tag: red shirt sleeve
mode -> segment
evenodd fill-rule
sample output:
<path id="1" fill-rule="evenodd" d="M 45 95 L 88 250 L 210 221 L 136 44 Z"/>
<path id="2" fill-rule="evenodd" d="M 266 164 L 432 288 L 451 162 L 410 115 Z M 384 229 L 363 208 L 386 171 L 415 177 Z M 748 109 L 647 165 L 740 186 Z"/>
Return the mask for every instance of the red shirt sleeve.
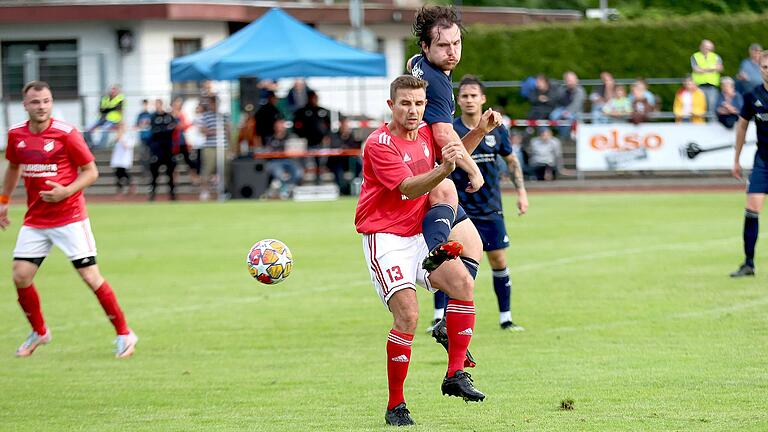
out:
<path id="1" fill-rule="evenodd" d="M 16 165 L 19 164 L 18 159 L 16 153 L 16 144 L 12 134 L 9 133 L 8 135 L 5 155 L 7 160 L 11 163 Z"/>
<path id="2" fill-rule="evenodd" d="M 404 179 L 414 176 L 409 167 L 403 162 L 402 157 L 397 151 L 393 144 L 386 144 L 376 142 L 366 146 L 365 152 L 371 164 L 374 173 L 376 177 L 387 189 L 392 190 L 397 189 Z"/>
<path id="3" fill-rule="evenodd" d="M 95 160 L 95 159 L 88 147 L 79 131 L 74 128 L 67 137 L 67 141 L 66 150 L 68 155 L 78 168 L 83 166 Z"/>

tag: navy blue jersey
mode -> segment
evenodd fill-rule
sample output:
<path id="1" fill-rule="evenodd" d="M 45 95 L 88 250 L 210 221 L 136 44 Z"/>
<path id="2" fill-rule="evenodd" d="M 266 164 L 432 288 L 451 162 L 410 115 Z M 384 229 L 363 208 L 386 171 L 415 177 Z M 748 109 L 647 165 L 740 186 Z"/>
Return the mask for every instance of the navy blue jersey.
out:
<path id="1" fill-rule="evenodd" d="M 411 71 L 412 75 L 428 82 L 426 93 L 428 101 L 423 119 L 427 124 L 442 123 L 452 123 L 455 110 L 455 102 L 451 80 L 451 76 L 446 74 L 432 64 L 422 55 L 417 55 L 412 58 L 411 63 L 412 67 Z"/>
<path id="2" fill-rule="evenodd" d="M 507 130 L 504 126 L 499 126 L 490 133 L 486 135 L 471 155 L 478 166 L 485 180 L 484 184 L 480 190 L 471 194 L 464 190 L 470 183 L 466 172 L 458 168 L 450 175 L 456 185 L 460 203 L 470 217 L 475 218 L 491 217 L 502 212 L 500 181 L 501 174 L 496 163 L 497 154 L 503 157 L 510 155 L 513 151 Z M 460 137 L 464 137 L 470 130 L 458 117 L 453 122 L 454 129 Z"/>
<path id="3" fill-rule="evenodd" d="M 763 85 L 759 85 L 745 95 L 744 96 L 744 103 L 740 113 L 741 117 L 748 121 L 755 119 L 757 140 L 758 153 L 763 160 L 768 161 L 768 92 Z"/>

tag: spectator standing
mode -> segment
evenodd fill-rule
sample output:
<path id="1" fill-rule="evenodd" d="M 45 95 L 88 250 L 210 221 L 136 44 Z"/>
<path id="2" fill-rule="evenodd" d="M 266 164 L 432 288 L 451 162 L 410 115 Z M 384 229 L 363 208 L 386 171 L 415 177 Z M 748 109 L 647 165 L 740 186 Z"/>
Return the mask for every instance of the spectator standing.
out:
<path id="1" fill-rule="evenodd" d="M 177 121 L 177 125 L 172 134 L 173 155 L 181 155 L 184 161 L 188 167 L 191 179 L 195 183 L 199 182 L 198 173 L 198 166 L 196 158 L 192 158 L 192 152 L 190 144 L 186 140 L 186 133 L 193 124 L 187 117 L 182 110 L 183 104 L 183 98 L 178 97 L 173 100 L 171 107 L 171 113 Z"/>
<path id="2" fill-rule="evenodd" d="M 116 143 L 112 151 L 110 162 L 110 167 L 113 168 L 116 179 L 117 194 L 133 193 L 134 191 L 129 171 L 133 166 L 135 139 L 135 134 L 126 131 L 125 123 L 123 122 L 118 125 Z"/>
<path id="3" fill-rule="evenodd" d="M 205 110 L 201 117 L 200 125 L 200 129 L 205 138 L 204 142 L 198 156 L 198 162 L 200 165 L 200 178 L 201 186 L 200 201 L 207 201 L 210 197 L 210 186 L 216 186 L 221 179 L 216 175 L 218 155 L 217 149 L 219 130 L 219 124 L 221 124 L 224 141 L 222 144 L 226 147 L 228 142 L 229 120 L 227 116 L 218 112 L 218 102 L 216 98 L 210 98 L 205 105 Z"/>
<path id="4" fill-rule="evenodd" d="M 113 85 L 108 94 L 101 98 L 99 108 L 100 115 L 98 121 L 86 130 L 85 136 L 86 140 L 91 147 L 96 147 L 103 148 L 107 146 L 110 133 L 122 120 L 123 107 L 125 96 L 121 93 L 119 85 Z M 98 128 L 102 128 L 102 134 L 98 144 L 94 144 L 91 133 Z"/>
<path id="5" fill-rule="evenodd" d="M 277 105 L 277 97 L 274 91 L 270 90 L 266 92 L 266 103 L 260 106 L 255 115 L 256 124 L 255 125 L 257 135 L 261 138 L 262 142 L 266 142 L 274 135 L 275 131 L 274 127 L 277 121 L 284 118 Z"/>
<path id="6" fill-rule="evenodd" d="M 550 181 L 556 179 L 561 164 L 562 158 L 561 142 L 558 138 L 554 137 L 550 128 L 544 127 L 539 130 L 539 136 L 532 139 L 530 144 L 531 154 L 529 160 L 537 180 L 543 180 Z"/>
<path id="7" fill-rule="evenodd" d="M 714 52 L 715 46 L 710 40 L 705 39 L 700 42 L 699 52 L 694 53 L 691 57 L 692 77 L 693 81 L 704 93 L 706 97 L 708 115 L 714 117 L 716 103 L 719 92 L 720 74 L 723 69 L 722 59 Z"/>
<path id="8" fill-rule="evenodd" d="M 747 93 L 763 83 L 759 63 L 760 55 L 763 49 L 761 45 L 753 42 L 749 47 L 749 57 L 745 59 L 741 62 L 737 79 L 736 88 L 742 95 Z"/>
<path id="9" fill-rule="evenodd" d="M 307 146 L 309 150 L 314 150 L 318 149 L 329 142 L 330 130 L 330 111 L 318 105 L 318 95 L 313 91 L 308 91 L 308 101 L 306 105 L 294 113 L 294 131 L 298 136 L 307 140 Z M 321 157 L 314 157 L 317 173 L 315 180 L 316 185 L 320 183 L 320 168 L 323 166 Z"/>
<path id="10" fill-rule="evenodd" d="M 558 102 L 557 106 L 550 115 L 550 119 L 560 121 L 573 122 L 579 120 L 584 109 L 584 105 L 586 98 L 586 93 L 583 87 L 579 83 L 578 77 L 573 71 L 569 71 L 564 74 L 563 78 L 564 82 L 559 92 Z M 572 126 L 572 122 L 567 124 L 558 126 L 559 136 L 563 139 L 567 138 L 570 139 Z"/>
<path id="11" fill-rule="evenodd" d="M 557 91 L 554 89 L 546 75 L 540 74 L 536 76 L 535 87 L 529 94 L 529 101 L 531 105 L 528 117 L 531 119 L 549 119 L 552 112 L 555 108 L 558 100 L 557 95 Z"/>
<path id="12" fill-rule="evenodd" d="M 278 195 L 281 199 L 285 199 L 289 198 L 294 188 L 300 183 L 303 176 L 303 169 L 297 160 L 293 158 L 277 158 L 268 160 L 266 168 L 272 179 L 272 183 Z M 264 150 L 270 152 L 282 152 L 286 151 L 286 143 L 289 137 L 287 128 L 283 119 L 278 119 L 273 126 L 274 134 L 264 141 Z"/>
<path id="13" fill-rule="evenodd" d="M 737 92 L 734 80 L 728 76 L 721 79 L 721 92 L 718 99 L 716 111 L 719 122 L 729 129 L 733 128 L 738 118 L 744 103 L 743 96 Z"/>
<path id="14" fill-rule="evenodd" d="M 172 148 L 173 147 L 172 138 L 173 132 L 177 125 L 177 120 L 171 113 L 166 111 L 162 99 L 156 99 L 155 104 L 155 112 L 152 116 L 151 121 L 152 127 L 151 131 L 150 146 L 151 153 L 150 160 L 150 169 L 151 179 L 149 200 L 154 201 L 156 196 L 157 180 L 159 176 L 160 167 L 164 166 L 166 175 L 168 176 L 169 196 L 171 200 L 176 200 L 174 177 L 175 163 Z"/>
<path id="15" fill-rule="evenodd" d="M 237 141 L 240 146 L 239 151 L 240 155 L 245 155 L 254 153 L 258 149 L 262 147 L 262 142 L 261 138 L 256 131 L 256 116 L 253 110 L 245 113 L 246 114 L 238 130 L 238 137 Z"/>
<path id="16" fill-rule="evenodd" d="M 591 104 L 591 115 L 593 123 L 608 123 L 610 119 L 606 115 L 603 109 L 606 104 L 613 98 L 616 86 L 615 81 L 611 73 L 604 71 L 599 75 L 602 82 L 600 85 L 595 86 L 589 96 Z"/>
<path id="17" fill-rule="evenodd" d="M 286 98 L 287 108 L 290 113 L 293 113 L 307 104 L 308 100 L 308 92 L 311 90 L 308 88 L 304 79 L 296 79 L 292 88 L 290 89 Z"/>
<path id="18" fill-rule="evenodd" d="M 683 79 L 683 85 L 676 93 L 673 105 L 673 112 L 678 123 L 705 123 L 705 117 L 707 110 L 707 101 L 704 92 L 698 88 L 691 77 L 688 76 Z"/>
<path id="19" fill-rule="evenodd" d="M 358 156 L 330 156 L 326 164 L 328 168 L 334 175 L 335 180 L 342 194 L 349 195 L 351 191 L 350 185 L 344 175 L 349 172 L 355 178 L 360 176 L 362 169 L 362 159 Z M 336 149 L 348 150 L 353 149 L 360 149 L 362 144 L 361 140 L 356 139 L 351 128 L 350 128 L 348 119 L 342 117 L 340 120 L 339 130 L 331 135 L 330 144 L 331 148 Z"/>
<path id="20" fill-rule="evenodd" d="M 603 106 L 602 110 L 605 117 L 609 122 L 622 122 L 627 120 L 632 113 L 632 104 L 626 94 L 626 88 L 622 85 L 616 86 L 612 96 Z"/>
<path id="21" fill-rule="evenodd" d="M 138 131 L 138 135 L 141 142 L 140 158 L 141 166 L 144 172 L 145 173 L 149 171 L 149 163 L 150 155 L 149 142 L 151 135 L 151 120 L 152 114 L 149 110 L 149 101 L 146 99 L 142 99 L 142 110 L 138 115 L 135 122 L 135 126 Z"/>

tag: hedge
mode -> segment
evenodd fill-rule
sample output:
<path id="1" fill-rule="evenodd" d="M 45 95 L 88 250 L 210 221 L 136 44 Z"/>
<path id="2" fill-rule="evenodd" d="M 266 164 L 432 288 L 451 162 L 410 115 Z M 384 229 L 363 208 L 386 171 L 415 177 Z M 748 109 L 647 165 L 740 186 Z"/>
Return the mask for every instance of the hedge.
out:
<path id="1" fill-rule="evenodd" d="M 458 81 L 463 74 L 471 73 L 487 81 L 520 80 L 542 72 L 555 79 L 561 79 L 564 71 L 573 70 L 583 79 L 596 79 L 603 70 L 611 71 L 616 78 L 657 77 L 682 77 L 690 72 L 690 57 L 698 48 L 700 41 L 705 38 L 713 41 L 724 64 L 724 75 L 735 75 L 742 60 L 747 57 L 748 44 L 756 42 L 768 48 L 768 37 L 765 31 L 768 15 L 742 14 L 725 16 L 678 17 L 664 21 L 646 20 L 607 23 L 587 22 L 510 27 L 475 25 L 469 27 L 465 38 L 462 59 L 454 74 L 454 81 Z M 529 106 L 519 95 L 518 89 L 488 89 L 489 104 L 502 105 L 511 117 L 525 117 Z M 661 96 L 664 110 L 670 111 L 677 86 L 652 86 L 651 90 Z M 415 42 L 409 47 L 409 55 L 418 52 Z"/>

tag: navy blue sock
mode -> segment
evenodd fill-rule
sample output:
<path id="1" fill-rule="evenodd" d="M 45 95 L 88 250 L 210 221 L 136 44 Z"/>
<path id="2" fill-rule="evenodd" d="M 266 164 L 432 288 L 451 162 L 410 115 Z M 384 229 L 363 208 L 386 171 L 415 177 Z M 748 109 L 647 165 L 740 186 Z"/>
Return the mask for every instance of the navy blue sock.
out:
<path id="1" fill-rule="evenodd" d="M 477 278 L 476 277 L 478 272 L 479 263 L 476 261 L 474 259 L 462 256 L 460 258 L 473 279 L 473 280 Z"/>
<path id="2" fill-rule="evenodd" d="M 448 295 L 441 291 L 438 291 L 434 293 L 433 301 L 434 299 L 434 308 L 437 312 L 437 310 L 443 310 L 446 308 L 448 301 Z"/>
<path id="3" fill-rule="evenodd" d="M 758 238 L 759 230 L 759 213 L 746 209 L 745 215 L 743 235 L 745 259 L 745 263 L 754 268 L 754 262 L 755 246 Z"/>
<path id="4" fill-rule="evenodd" d="M 440 244 L 447 242 L 455 217 L 454 209 L 449 204 L 436 204 L 428 210 L 422 222 L 422 230 L 425 241 L 430 251 Z"/>
<path id="5" fill-rule="evenodd" d="M 507 268 L 492 270 L 493 280 L 493 284 L 497 299 L 499 310 L 501 312 L 509 312 L 510 310 L 511 286 L 509 277 L 509 273 Z"/>

